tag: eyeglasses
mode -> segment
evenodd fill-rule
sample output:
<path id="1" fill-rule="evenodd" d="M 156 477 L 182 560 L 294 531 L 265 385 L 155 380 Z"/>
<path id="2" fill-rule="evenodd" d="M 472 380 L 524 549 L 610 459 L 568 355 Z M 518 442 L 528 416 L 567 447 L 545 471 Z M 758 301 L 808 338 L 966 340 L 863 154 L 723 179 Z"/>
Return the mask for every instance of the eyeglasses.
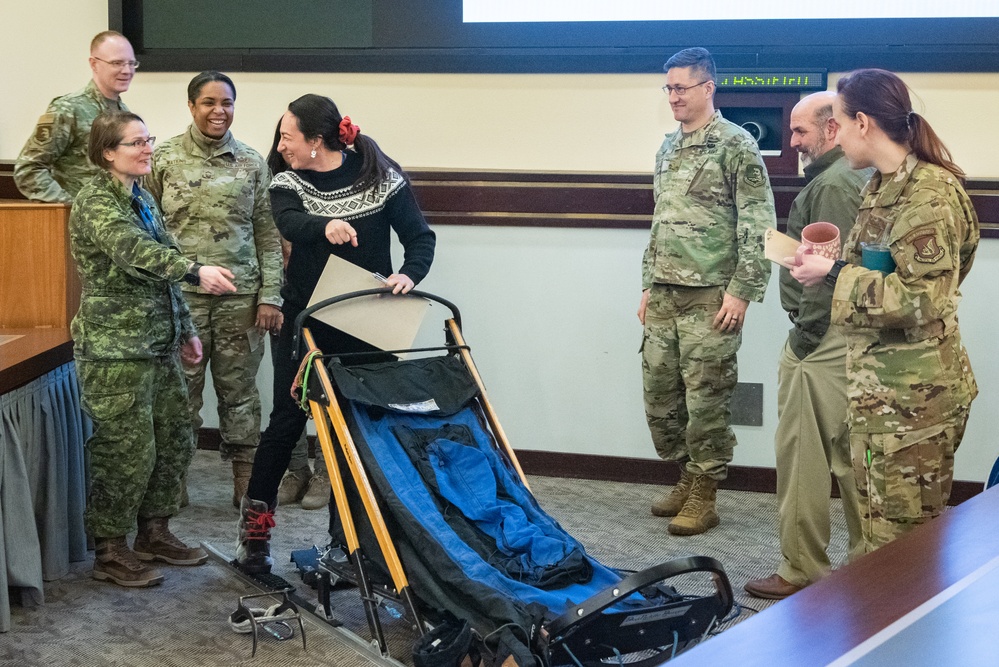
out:
<path id="1" fill-rule="evenodd" d="M 116 69 L 126 69 L 135 70 L 139 68 L 141 62 L 134 60 L 119 60 L 109 61 L 93 56 L 92 57 L 96 60 L 110 65 Z"/>
<path id="2" fill-rule="evenodd" d="M 135 148 L 143 148 L 147 146 L 147 145 L 151 147 L 154 145 L 156 138 L 155 136 L 151 136 L 144 139 L 137 139 L 131 142 L 119 142 L 119 146 L 125 146 Z"/>
<path id="3" fill-rule="evenodd" d="M 676 93 L 679 97 L 683 97 L 688 91 L 692 89 L 710 82 L 710 79 L 690 86 L 673 86 L 667 85 L 662 87 L 663 92 L 667 95 L 671 93 Z"/>

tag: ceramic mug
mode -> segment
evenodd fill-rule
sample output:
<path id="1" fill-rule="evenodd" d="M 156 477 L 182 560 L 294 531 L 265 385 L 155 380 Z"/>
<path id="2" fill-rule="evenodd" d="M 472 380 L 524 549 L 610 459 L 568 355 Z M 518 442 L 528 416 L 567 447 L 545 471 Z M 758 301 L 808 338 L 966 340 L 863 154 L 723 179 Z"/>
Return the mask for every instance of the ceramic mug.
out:
<path id="1" fill-rule="evenodd" d="M 839 258 L 841 250 L 839 228 L 831 222 L 814 222 L 804 227 L 801 236 L 801 245 L 796 252 L 797 262 L 800 266 L 803 254 L 814 254 L 835 260 Z"/>

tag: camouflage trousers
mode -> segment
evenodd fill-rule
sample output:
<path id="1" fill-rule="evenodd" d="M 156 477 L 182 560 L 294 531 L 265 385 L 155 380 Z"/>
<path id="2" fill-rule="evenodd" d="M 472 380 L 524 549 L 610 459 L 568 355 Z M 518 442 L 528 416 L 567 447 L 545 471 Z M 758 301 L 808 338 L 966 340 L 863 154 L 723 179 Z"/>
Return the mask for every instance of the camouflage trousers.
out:
<path id="1" fill-rule="evenodd" d="M 721 480 L 725 478 L 736 440 L 730 425 L 730 405 L 737 381 L 737 352 L 741 344 L 741 333 L 721 333 L 712 328 L 713 320 L 721 306 L 724 287 L 689 287 L 657 284 L 652 287 L 646 311 L 642 353 L 643 386 L 646 416 L 656 451 L 663 460 L 683 462 L 689 472 Z"/>
<path id="2" fill-rule="evenodd" d="M 949 500 L 953 481 L 954 455 L 963 437 L 969 413 L 966 409 L 941 423 L 921 429 L 902 433 L 850 433 L 851 450 L 860 498 L 860 507 L 865 551 L 871 552 L 940 514 Z"/>
<path id="3" fill-rule="evenodd" d="M 194 449 L 185 380 L 179 357 L 175 355 L 145 360 L 110 361 L 76 361 L 83 408 L 94 421 L 94 432 L 86 444 L 90 466 L 91 484 L 84 520 L 88 534 L 96 538 L 123 536 L 136 528 L 136 517 L 147 518 L 173 516 L 179 509 L 180 481 L 190 462 Z"/>
<path id="4" fill-rule="evenodd" d="M 253 463 L 261 429 L 261 404 L 256 378 L 264 351 L 264 339 L 255 328 L 257 301 L 256 296 L 219 296 L 185 293 L 193 321 L 203 346 L 203 358 L 199 364 L 185 368 L 190 395 L 191 420 L 196 434 L 203 424 L 201 413 L 206 370 L 210 363 L 212 379 L 218 401 L 219 429 L 221 438 L 220 451 L 222 459 Z"/>

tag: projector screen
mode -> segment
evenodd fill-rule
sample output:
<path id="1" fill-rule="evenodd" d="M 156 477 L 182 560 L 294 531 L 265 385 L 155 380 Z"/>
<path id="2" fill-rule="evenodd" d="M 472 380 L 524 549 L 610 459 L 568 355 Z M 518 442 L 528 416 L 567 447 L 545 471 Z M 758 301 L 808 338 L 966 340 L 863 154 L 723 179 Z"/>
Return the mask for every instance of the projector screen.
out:
<path id="1" fill-rule="evenodd" d="M 463 0 L 463 19 L 466 23 L 485 22 L 499 22 L 656 21 L 761 20 L 913 18 L 960 18 L 997 16 L 997 0 L 837 0 L 833 2 L 815 2 L 809 6 L 801 0 L 763 0 L 756 2 L 741 0 L 712 0 L 708 2 L 664 2 L 660 0 L 615 0 L 611 2 L 600 0 Z"/>
<path id="2" fill-rule="evenodd" d="M 881 67 L 898 71 L 999 71 L 999 0 L 836 0 L 830 3 L 799 0 L 482 0 L 216 0 L 109 0 L 110 27 L 122 31 L 132 42 L 145 70 L 193 71 L 210 68 L 238 71 L 470 72 L 659 72 L 669 55 L 684 47 L 701 46 L 710 49 L 720 70 L 810 70 L 845 71 L 861 67 Z"/>

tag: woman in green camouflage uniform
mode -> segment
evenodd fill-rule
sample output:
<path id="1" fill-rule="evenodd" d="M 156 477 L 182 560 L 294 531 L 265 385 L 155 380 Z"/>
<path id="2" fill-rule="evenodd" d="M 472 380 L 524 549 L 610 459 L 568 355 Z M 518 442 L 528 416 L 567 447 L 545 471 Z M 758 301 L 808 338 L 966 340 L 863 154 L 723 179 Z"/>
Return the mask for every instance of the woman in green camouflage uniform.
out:
<path id="1" fill-rule="evenodd" d="M 143 183 L 161 207 L 166 225 L 189 261 L 225 266 L 236 275 L 237 292 L 218 297 L 195 285 L 181 285 L 205 350 L 201 362 L 185 369 L 190 395 L 191 420 L 196 435 L 202 425 L 201 413 L 206 372 L 210 362 L 213 385 L 218 399 L 218 425 L 221 437 L 220 453 L 223 461 L 232 461 L 234 506 L 245 493 L 261 429 L 261 405 L 255 377 L 264 354 L 264 339 L 267 333 L 280 331 L 282 264 L 280 238 L 272 217 L 267 189 L 270 182 L 268 168 L 261 154 L 234 137 L 230 129 L 235 115 L 236 88 L 230 77 L 216 71 L 204 71 L 194 77 L 188 87 L 188 102 L 193 122 L 185 132 L 156 146 L 151 174 Z"/>
<path id="2" fill-rule="evenodd" d="M 847 366 L 851 449 L 860 495 L 865 547 L 870 552 L 941 513 L 949 498 L 952 484 L 954 454 L 962 439 L 977 387 L 956 321 L 960 285 L 972 265 L 979 240 L 978 219 L 959 179 L 964 175 L 925 119 L 912 110 L 907 85 L 889 71 L 869 69 L 856 71 L 840 80 L 833 114 L 841 127 L 838 140 L 853 168 L 877 167 L 865 190 L 857 222 L 844 245 L 842 259 L 835 261 L 807 254 L 791 274 L 807 286 L 824 280 L 835 285 L 831 321 L 843 326 L 848 340 Z M 863 254 L 868 244 L 886 244 L 895 267 L 865 268 Z"/>
<path id="3" fill-rule="evenodd" d="M 177 512 L 180 478 L 191 457 L 194 445 L 187 405 L 187 390 L 180 362 L 195 363 L 201 356 L 201 345 L 177 282 L 181 280 L 198 283 L 215 294 L 234 290 L 229 270 L 187 261 L 165 229 L 154 200 L 137 182 L 150 171 L 153 140 L 140 117 L 124 111 L 100 115 L 93 124 L 89 141 L 89 159 L 102 170 L 78 193 L 68 224 L 72 250 L 83 286 L 80 308 L 71 325 L 84 409 L 94 420 L 94 433 L 87 442 L 92 482 L 84 518 L 87 531 L 97 542 L 93 577 L 132 587 L 151 586 L 164 580 L 160 572 L 142 562 L 158 560 L 177 565 L 199 565 L 208 558 L 201 548 L 190 548 L 170 532 L 167 520 Z M 125 537 L 139 522 L 133 549 L 128 548 Z"/>

